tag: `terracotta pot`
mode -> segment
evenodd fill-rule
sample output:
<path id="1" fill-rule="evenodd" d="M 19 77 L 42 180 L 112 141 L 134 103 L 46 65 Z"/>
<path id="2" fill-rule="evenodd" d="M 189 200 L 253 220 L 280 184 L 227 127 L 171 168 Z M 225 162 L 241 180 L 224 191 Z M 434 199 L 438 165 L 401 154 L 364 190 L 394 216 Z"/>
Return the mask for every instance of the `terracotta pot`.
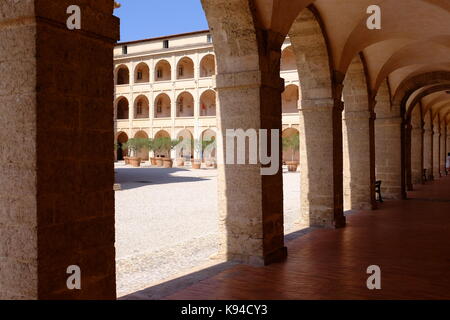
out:
<path id="1" fill-rule="evenodd" d="M 123 157 L 124 159 L 124 161 L 126 165 L 130 164 L 129 159 L 129 157 Z"/>
<path id="2" fill-rule="evenodd" d="M 195 160 L 192 162 L 192 169 L 200 169 L 201 167 L 201 161 Z"/>
<path id="3" fill-rule="evenodd" d="M 298 162 L 296 161 L 286 161 L 286 163 L 288 167 L 288 171 L 291 172 L 296 172 L 298 167 Z"/>
<path id="4" fill-rule="evenodd" d="M 156 158 L 156 166 L 161 167 L 163 166 L 163 158 Z"/>
<path id="5" fill-rule="evenodd" d="M 141 162 L 141 158 L 135 157 L 130 157 L 129 160 L 129 164 L 133 166 L 134 167 L 140 167 Z"/>
<path id="6" fill-rule="evenodd" d="M 176 165 L 179 167 L 184 166 L 184 158 L 178 158 L 176 161 Z"/>
<path id="7" fill-rule="evenodd" d="M 156 164 L 156 158 L 152 157 L 150 160 L 151 164 L 152 165 L 156 166 L 157 162 Z"/>
<path id="8" fill-rule="evenodd" d="M 163 167 L 166 168 L 172 168 L 173 164 L 173 160 L 171 159 L 163 159 Z"/>

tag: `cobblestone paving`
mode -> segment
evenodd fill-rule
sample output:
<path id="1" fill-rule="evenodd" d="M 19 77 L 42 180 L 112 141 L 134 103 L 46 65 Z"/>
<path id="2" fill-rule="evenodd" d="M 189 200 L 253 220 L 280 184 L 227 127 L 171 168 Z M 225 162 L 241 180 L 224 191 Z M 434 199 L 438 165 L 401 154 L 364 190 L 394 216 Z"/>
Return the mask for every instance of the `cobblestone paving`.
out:
<path id="1" fill-rule="evenodd" d="M 116 167 L 116 182 L 121 184 L 121 190 L 116 192 L 116 249 L 117 271 L 117 289 L 119 297 L 153 285 L 200 265 L 210 263 L 210 257 L 217 253 L 218 217 L 216 206 L 217 199 L 216 170 L 211 169 L 191 170 L 182 168 L 164 169 L 148 167 L 132 168 L 119 163 Z M 285 217 L 285 233 L 295 231 L 295 222 L 299 209 L 299 173 L 284 173 Z"/>

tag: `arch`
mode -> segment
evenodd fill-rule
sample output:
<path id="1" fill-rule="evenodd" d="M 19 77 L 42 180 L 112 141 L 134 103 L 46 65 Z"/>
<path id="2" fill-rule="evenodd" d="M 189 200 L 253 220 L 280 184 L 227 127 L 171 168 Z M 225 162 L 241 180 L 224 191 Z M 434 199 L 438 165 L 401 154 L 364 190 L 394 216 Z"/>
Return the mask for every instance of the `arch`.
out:
<path id="1" fill-rule="evenodd" d="M 171 138 L 170 134 L 165 130 L 160 130 L 155 134 L 154 138 L 155 140 L 159 138 Z M 154 151 L 156 157 L 168 157 L 170 156 L 169 151 L 165 152 L 162 152 Z"/>
<path id="2" fill-rule="evenodd" d="M 299 87 L 296 85 L 292 84 L 287 86 L 282 94 L 282 113 L 298 113 L 300 94 Z"/>
<path id="3" fill-rule="evenodd" d="M 194 115 L 194 99 L 191 93 L 185 91 L 181 93 L 180 93 L 177 98 L 176 109 L 176 116 L 179 117 L 193 117 Z"/>
<path id="4" fill-rule="evenodd" d="M 211 77 L 216 74 L 216 69 L 215 56 L 212 54 L 207 54 L 201 59 L 200 66 L 200 77 Z"/>
<path id="5" fill-rule="evenodd" d="M 295 161 L 299 162 L 300 160 L 300 147 L 294 149 L 290 148 L 283 148 L 282 156 L 282 160 L 284 164 L 287 161 Z M 291 138 L 297 135 L 299 140 L 300 139 L 299 132 L 299 130 L 291 127 L 284 130 L 283 129 L 282 135 L 282 139 Z"/>
<path id="6" fill-rule="evenodd" d="M 281 71 L 296 71 L 297 69 L 296 60 L 294 52 L 292 46 L 288 46 L 282 51 L 281 58 Z"/>
<path id="7" fill-rule="evenodd" d="M 180 147 L 177 146 L 176 151 L 176 157 L 179 158 L 185 158 L 189 160 L 193 158 L 194 152 L 194 148 L 193 141 L 194 141 L 192 132 L 188 129 L 183 129 L 179 131 L 176 138 L 182 142 L 179 145 Z"/>
<path id="8" fill-rule="evenodd" d="M 119 85 L 126 85 L 130 83 L 129 72 L 129 70 L 127 66 L 125 65 L 121 65 L 117 68 L 116 75 L 116 84 Z"/>
<path id="9" fill-rule="evenodd" d="M 143 160 L 149 160 L 149 149 L 146 147 L 144 147 L 135 155 Z M 143 130 L 139 130 L 134 134 L 134 138 L 137 139 L 148 139 L 149 137 L 149 135 Z"/>
<path id="10" fill-rule="evenodd" d="M 116 134 L 116 141 L 117 145 L 116 156 L 118 161 L 121 161 L 125 159 L 123 157 L 127 155 L 128 154 L 128 150 L 122 148 L 123 143 L 126 143 L 128 140 L 129 139 L 127 134 L 125 132 L 121 131 Z"/>
<path id="11" fill-rule="evenodd" d="M 373 111 L 373 105 L 366 75 L 366 68 L 363 54 L 354 57 L 348 69 L 345 77 L 342 95 L 344 104 L 344 111 L 342 124 L 343 150 L 344 156 L 343 169 L 344 210 L 368 210 L 376 208 L 375 189 L 375 133 Z M 384 181 L 385 185 L 389 182 Z"/>
<path id="12" fill-rule="evenodd" d="M 116 114 L 117 120 L 125 120 L 129 119 L 129 103 L 127 98 L 123 97 L 119 97 L 117 101 L 117 112 Z"/>
<path id="13" fill-rule="evenodd" d="M 217 136 L 215 131 L 211 129 L 205 129 L 201 134 L 201 139 L 202 143 L 216 141 Z M 202 161 L 208 160 L 217 158 L 216 157 L 216 146 L 213 147 L 209 149 L 208 147 L 203 153 L 202 156 Z"/>
<path id="14" fill-rule="evenodd" d="M 205 91 L 201 94 L 200 101 L 200 116 L 216 116 L 216 99 L 217 99 L 215 90 L 210 89 Z"/>
<path id="15" fill-rule="evenodd" d="M 177 79 L 189 79 L 194 78 L 194 63 L 191 58 L 187 57 L 182 57 L 184 58 L 180 59 L 177 65 Z"/>
<path id="16" fill-rule="evenodd" d="M 301 201 L 301 223 L 307 226 L 338 227 L 345 227 L 345 219 L 343 211 L 343 163 L 337 159 L 342 159 L 342 139 L 336 137 L 342 137 L 341 103 L 343 75 L 332 72 L 334 67 L 329 48 L 327 34 L 323 31 L 324 26 L 317 9 L 312 6 L 302 10 L 293 23 L 289 32 L 289 36 L 295 57 L 299 77 L 301 84 L 301 107 L 299 111 L 300 115 L 300 157 L 302 164 L 300 177 L 302 188 L 300 195 Z M 334 177 L 328 184 L 324 183 L 324 176 Z M 319 165 L 318 159 L 322 159 Z"/>
<path id="17" fill-rule="evenodd" d="M 166 94 L 165 93 L 161 93 L 155 98 L 154 107 L 154 118 L 167 118 L 171 117 L 171 101 L 170 97 Z"/>
<path id="18" fill-rule="evenodd" d="M 149 102 L 148 98 L 144 95 L 139 95 L 135 100 L 134 108 L 135 116 L 134 114 L 135 119 L 145 119 L 149 118 Z"/>
<path id="19" fill-rule="evenodd" d="M 170 81 L 172 77 L 171 72 L 171 67 L 170 63 L 166 60 L 162 59 L 164 60 L 159 60 L 155 66 L 155 81 Z"/>
<path id="20" fill-rule="evenodd" d="M 140 62 L 135 68 L 135 76 L 134 74 L 135 83 L 146 83 L 150 82 L 150 71 L 149 66 L 144 62 Z"/>
<path id="21" fill-rule="evenodd" d="M 333 78 L 331 70 L 333 69 L 332 61 L 329 55 L 327 43 L 320 22 L 314 13 L 309 9 L 302 10 L 294 22 L 289 32 L 289 36 L 292 46 L 298 72 L 299 79 L 301 79 L 302 100 L 327 99 L 334 99 L 334 94 Z"/>

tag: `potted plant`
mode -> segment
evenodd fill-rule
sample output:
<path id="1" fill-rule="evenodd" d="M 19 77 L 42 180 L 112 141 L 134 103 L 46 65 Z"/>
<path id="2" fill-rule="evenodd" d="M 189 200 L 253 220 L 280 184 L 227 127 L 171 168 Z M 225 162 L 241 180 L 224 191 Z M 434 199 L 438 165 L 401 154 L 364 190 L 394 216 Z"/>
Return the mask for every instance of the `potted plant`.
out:
<path id="1" fill-rule="evenodd" d="M 286 163 L 288 167 L 288 171 L 291 172 L 296 172 L 298 167 L 299 162 L 294 160 L 295 152 L 298 150 L 299 146 L 299 137 L 298 133 L 288 137 L 283 137 L 282 140 L 283 146 L 283 150 L 290 151 L 291 151 L 292 158 L 290 161 L 286 161 Z"/>
<path id="2" fill-rule="evenodd" d="M 159 138 L 154 139 L 153 144 L 154 151 L 156 156 L 155 157 L 153 160 L 154 165 L 161 167 L 163 166 L 163 159 L 161 158 L 161 154 L 164 150 L 163 151 L 164 147 L 163 145 L 164 143 L 164 138 L 161 137 Z"/>
<path id="3" fill-rule="evenodd" d="M 127 145 L 129 150 L 130 156 L 128 160 L 130 165 L 134 167 L 139 167 L 142 159 L 138 156 L 139 153 L 143 148 L 148 147 L 149 142 L 147 138 L 133 138 L 128 141 Z"/>
<path id="4" fill-rule="evenodd" d="M 215 150 L 216 146 L 216 141 L 213 139 L 209 140 L 205 140 L 202 142 L 203 148 L 203 154 L 206 158 L 206 166 L 208 167 L 212 167 L 216 168 L 217 166 L 216 162 L 214 157 L 212 157 L 213 151 Z"/>
<path id="5" fill-rule="evenodd" d="M 194 147 L 194 155 L 195 153 L 194 159 L 192 163 L 192 168 L 195 169 L 200 169 L 201 167 L 203 152 L 204 149 L 202 140 L 197 140 L 197 139 L 193 141 Z"/>
<path id="6" fill-rule="evenodd" d="M 169 138 L 163 138 L 162 147 L 162 148 L 169 156 L 168 158 L 163 158 L 163 167 L 166 168 L 172 168 L 173 166 L 173 161 L 170 157 L 170 152 L 180 143 L 180 140 L 172 140 Z"/>
<path id="7" fill-rule="evenodd" d="M 130 151 L 129 147 L 128 146 L 128 141 L 123 143 L 122 144 L 122 151 L 123 151 L 127 150 L 127 154 L 123 154 L 123 157 L 125 165 L 128 165 L 129 163 L 129 158 L 128 154 Z"/>

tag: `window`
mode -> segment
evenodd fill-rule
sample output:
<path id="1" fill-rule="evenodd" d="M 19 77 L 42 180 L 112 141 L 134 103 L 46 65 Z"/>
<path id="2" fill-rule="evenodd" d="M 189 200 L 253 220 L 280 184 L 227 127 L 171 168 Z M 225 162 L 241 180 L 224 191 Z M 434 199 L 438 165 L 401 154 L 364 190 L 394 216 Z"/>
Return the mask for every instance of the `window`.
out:
<path id="1" fill-rule="evenodd" d="M 142 80 L 143 79 L 143 75 L 142 71 L 139 70 L 137 73 L 137 80 Z"/>
<path id="2" fill-rule="evenodd" d="M 142 115 L 143 111 L 142 113 L 142 103 L 140 100 L 137 104 L 137 115 Z"/>
<path id="3" fill-rule="evenodd" d="M 163 70 L 160 68 L 158 68 L 157 71 L 157 78 L 162 78 L 163 76 Z"/>
<path id="4" fill-rule="evenodd" d="M 207 43 L 212 43 L 212 36 L 213 35 L 209 34 L 207 36 Z"/>
<path id="5" fill-rule="evenodd" d="M 128 52 L 128 48 L 125 44 L 123 47 L 122 45 L 122 54 L 127 54 Z"/>
<path id="6" fill-rule="evenodd" d="M 169 40 L 164 40 L 163 43 L 163 48 L 169 48 Z"/>
<path id="7" fill-rule="evenodd" d="M 184 72 L 184 70 L 183 66 L 180 66 L 178 71 L 178 75 L 181 76 L 183 76 Z"/>

